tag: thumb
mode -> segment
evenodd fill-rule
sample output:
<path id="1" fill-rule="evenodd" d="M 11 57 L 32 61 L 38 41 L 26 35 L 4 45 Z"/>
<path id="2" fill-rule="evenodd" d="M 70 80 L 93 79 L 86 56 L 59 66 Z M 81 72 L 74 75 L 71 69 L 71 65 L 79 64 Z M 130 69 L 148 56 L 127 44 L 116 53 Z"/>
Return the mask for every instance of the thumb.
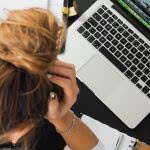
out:
<path id="1" fill-rule="evenodd" d="M 57 95 L 53 92 L 50 93 L 50 98 L 48 104 L 48 111 L 45 117 L 48 118 L 46 117 L 50 118 L 54 118 L 58 113 L 59 109 L 59 101 Z"/>
<path id="2" fill-rule="evenodd" d="M 59 102 L 57 96 L 56 98 L 51 100 L 52 99 L 49 100 L 48 105 L 48 112 L 52 113 L 50 114 L 57 112 L 59 107 Z"/>

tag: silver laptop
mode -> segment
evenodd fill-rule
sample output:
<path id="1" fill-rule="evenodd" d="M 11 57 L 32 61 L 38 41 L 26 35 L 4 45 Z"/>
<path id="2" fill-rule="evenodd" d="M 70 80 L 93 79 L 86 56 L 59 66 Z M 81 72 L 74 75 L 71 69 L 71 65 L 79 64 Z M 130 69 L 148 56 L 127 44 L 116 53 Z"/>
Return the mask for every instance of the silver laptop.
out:
<path id="1" fill-rule="evenodd" d="M 109 0 L 97 0 L 73 25 L 69 28 L 67 41 L 66 46 L 66 50 L 64 54 L 59 57 L 62 60 L 75 64 L 77 71 L 77 77 L 90 88 L 97 97 L 123 122 L 130 128 L 135 128 L 150 112 L 150 41 L 130 23 L 119 12 L 114 9 L 115 4 L 114 4 Z M 124 6 L 128 6 L 127 9 L 133 7 L 133 4 L 139 7 L 138 10 L 143 11 L 143 17 L 140 18 L 144 20 L 145 15 L 149 16 L 149 10 L 145 11 L 147 7 L 145 3 L 150 3 L 149 0 L 141 1 L 137 0 L 137 4 L 129 0 L 118 0 L 118 2 Z M 145 27 L 150 29 L 147 22 Z"/>

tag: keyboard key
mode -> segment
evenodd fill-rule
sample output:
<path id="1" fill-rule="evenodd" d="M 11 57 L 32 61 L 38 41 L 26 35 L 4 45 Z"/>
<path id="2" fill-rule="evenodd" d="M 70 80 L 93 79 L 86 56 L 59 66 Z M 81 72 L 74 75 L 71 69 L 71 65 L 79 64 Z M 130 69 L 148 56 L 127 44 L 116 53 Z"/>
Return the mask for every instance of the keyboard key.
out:
<path id="1" fill-rule="evenodd" d="M 141 79 L 144 83 L 145 82 L 149 79 L 144 75 L 141 77 Z"/>
<path id="2" fill-rule="evenodd" d="M 137 47 L 141 44 L 136 40 L 133 42 L 133 44 L 136 48 Z"/>
<path id="3" fill-rule="evenodd" d="M 96 39 L 91 35 L 90 38 L 89 36 L 87 40 L 91 43 Z"/>
<path id="4" fill-rule="evenodd" d="M 115 47 L 119 42 L 115 39 L 112 41 L 112 43 Z"/>
<path id="5" fill-rule="evenodd" d="M 135 74 L 139 77 L 143 76 L 142 75 L 142 72 L 139 70 L 137 70 Z"/>
<path id="6" fill-rule="evenodd" d="M 144 56 L 141 60 L 145 65 L 148 61 L 149 60 L 145 57 Z"/>
<path id="7" fill-rule="evenodd" d="M 110 48 L 111 47 L 111 43 L 107 41 L 104 45 L 105 45 L 106 48 Z"/>
<path id="8" fill-rule="evenodd" d="M 121 25 L 126 29 L 128 29 L 128 26 L 125 24 Z"/>
<path id="9" fill-rule="evenodd" d="M 127 38 L 129 35 L 130 34 L 126 31 L 124 31 L 122 35 Z"/>
<path id="10" fill-rule="evenodd" d="M 129 43 L 130 42 L 132 42 L 136 39 L 134 37 L 130 35 L 128 38 Z"/>
<path id="11" fill-rule="evenodd" d="M 104 5 L 102 5 L 102 8 L 105 10 L 109 9 Z"/>
<path id="12" fill-rule="evenodd" d="M 128 59 L 124 56 L 121 56 L 120 58 L 121 62 L 124 62 Z"/>
<path id="13" fill-rule="evenodd" d="M 118 18 L 114 13 L 112 16 L 116 21 Z"/>
<path id="14" fill-rule="evenodd" d="M 134 76 L 131 81 L 135 84 L 140 80 L 135 76 Z"/>
<path id="15" fill-rule="evenodd" d="M 97 40 L 95 40 L 92 45 L 96 48 L 98 49 L 101 45 L 101 43 Z"/>
<path id="16" fill-rule="evenodd" d="M 132 62 L 136 65 L 140 62 L 139 61 L 137 58 L 134 58 Z"/>
<path id="17" fill-rule="evenodd" d="M 149 88 L 150 86 L 150 81 L 149 79 L 146 83 L 148 86 Z"/>
<path id="18" fill-rule="evenodd" d="M 150 98 L 150 93 L 147 94 L 148 98 Z"/>
<path id="19" fill-rule="evenodd" d="M 133 35 L 137 40 L 139 37 L 135 32 Z"/>
<path id="20" fill-rule="evenodd" d="M 145 48 L 143 45 L 140 45 L 138 48 L 139 51 L 142 52 L 146 49 Z"/>
<path id="21" fill-rule="evenodd" d="M 82 25 L 87 29 L 88 29 L 92 26 L 87 22 L 86 22 Z"/>
<path id="22" fill-rule="evenodd" d="M 114 14 L 109 10 L 107 10 L 107 13 L 111 15 Z"/>
<path id="23" fill-rule="evenodd" d="M 130 52 L 127 56 L 129 60 L 132 60 L 134 57 Z"/>
<path id="24" fill-rule="evenodd" d="M 76 30 L 80 33 L 83 33 L 85 30 L 85 28 L 81 26 L 82 27 L 80 27 Z"/>
<path id="25" fill-rule="evenodd" d="M 148 50 L 150 48 L 150 44 L 149 46 L 146 42 L 144 45 Z"/>
<path id="26" fill-rule="evenodd" d="M 144 68 L 144 70 L 143 71 L 145 75 L 148 75 L 150 72 L 150 70 L 148 68 Z"/>
<path id="27" fill-rule="evenodd" d="M 118 50 L 122 51 L 124 47 L 122 44 L 118 44 L 117 47 Z"/>
<path id="28" fill-rule="evenodd" d="M 117 30 L 121 33 L 124 32 L 125 29 L 124 28 L 120 26 Z"/>
<path id="29" fill-rule="evenodd" d="M 103 27 L 104 26 L 108 23 L 103 19 L 100 21 L 100 23 Z"/>
<path id="30" fill-rule="evenodd" d="M 134 72 L 138 69 L 137 68 L 135 65 L 132 65 L 130 68 L 131 71 Z"/>
<path id="31" fill-rule="evenodd" d="M 116 22 L 115 22 L 111 25 L 115 28 L 118 28 L 119 26 L 120 25 Z"/>
<path id="32" fill-rule="evenodd" d="M 96 13 L 94 13 L 93 16 L 95 19 L 95 20 L 99 21 L 103 18 L 101 16 Z"/>
<path id="33" fill-rule="evenodd" d="M 128 41 L 124 38 L 123 37 L 120 41 L 124 46 L 127 42 Z"/>
<path id="34" fill-rule="evenodd" d="M 123 23 L 122 20 L 119 19 L 117 20 L 120 25 L 124 24 Z"/>
<path id="35" fill-rule="evenodd" d="M 108 31 L 112 29 L 112 26 L 108 24 L 104 27 L 108 30 Z"/>
<path id="36" fill-rule="evenodd" d="M 83 36 L 83 37 L 87 38 L 90 34 L 88 31 L 86 31 L 82 34 Z"/>
<path id="37" fill-rule="evenodd" d="M 146 94 L 148 93 L 150 89 L 146 86 L 142 89 L 142 91 L 145 95 Z"/>
<path id="38" fill-rule="evenodd" d="M 115 21 L 114 20 L 112 17 L 109 17 L 107 21 L 111 24 Z"/>
<path id="39" fill-rule="evenodd" d="M 148 57 L 150 54 L 150 52 L 147 50 L 146 49 L 143 53 L 144 55 Z"/>
<path id="40" fill-rule="evenodd" d="M 143 70 L 144 68 L 144 64 L 140 63 L 139 62 L 138 67 L 139 69 Z"/>
<path id="41" fill-rule="evenodd" d="M 146 65 L 150 70 L 150 63 L 149 61 Z"/>
<path id="42" fill-rule="evenodd" d="M 104 13 L 104 10 L 101 8 L 99 8 L 97 12 L 101 15 L 102 14 Z"/>
<path id="43" fill-rule="evenodd" d="M 113 37 L 110 33 L 107 37 L 108 40 L 111 41 L 113 40 Z"/>
<path id="44" fill-rule="evenodd" d="M 131 34 L 135 33 L 134 32 L 133 30 L 129 29 L 128 28 L 128 32 Z"/>
<path id="45" fill-rule="evenodd" d="M 125 47 L 122 52 L 124 55 L 127 55 L 129 52 Z"/>
<path id="46" fill-rule="evenodd" d="M 124 46 L 128 49 L 131 49 L 132 47 L 132 46 L 129 42 Z"/>
<path id="47" fill-rule="evenodd" d="M 103 37 L 102 36 L 99 40 L 102 44 L 105 43 L 106 39 Z"/>
<path id="48" fill-rule="evenodd" d="M 127 67 L 130 67 L 132 64 L 128 59 L 125 64 Z"/>
<path id="49" fill-rule="evenodd" d="M 99 50 L 109 61 L 113 64 L 123 73 L 128 69 L 116 58 L 108 51 L 107 50 L 103 45 Z"/>
<path id="50" fill-rule="evenodd" d="M 115 54 L 115 56 L 119 58 L 122 54 L 118 51 L 116 51 Z"/>
<path id="51" fill-rule="evenodd" d="M 88 21 L 92 26 L 96 27 L 98 24 L 97 20 L 96 22 L 91 16 L 88 20 Z"/>
<path id="52" fill-rule="evenodd" d="M 103 28 L 100 24 L 96 29 L 100 32 L 104 29 Z"/>
<path id="53" fill-rule="evenodd" d="M 129 70 L 125 73 L 125 77 L 126 76 L 130 79 L 135 75 Z"/>
<path id="54" fill-rule="evenodd" d="M 116 39 L 120 40 L 122 37 L 123 36 L 119 33 L 118 33 L 115 35 Z"/>
<path id="55" fill-rule="evenodd" d="M 94 35 L 98 40 L 101 36 L 102 35 L 98 32 L 97 31 Z"/>
<path id="56" fill-rule="evenodd" d="M 138 83 L 135 85 L 140 89 L 142 89 L 142 85 Z"/>
<path id="57" fill-rule="evenodd" d="M 110 33 L 113 35 L 114 35 L 118 32 L 114 29 L 111 29 Z"/>
<path id="58" fill-rule="evenodd" d="M 113 45 L 109 50 L 113 53 L 117 50 Z"/>
<path id="59" fill-rule="evenodd" d="M 95 30 L 92 26 L 89 30 L 90 33 L 93 34 L 96 32 L 96 28 Z"/>
<path id="60" fill-rule="evenodd" d="M 105 29 L 100 33 L 104 36 L 107 36 L 108 35 L 108 31 L 106 31 Z"/>
<path id="61" fill-rule="evenodd" d="M 136 56 L 139 60 L 140 59 L 144 56 L 139 52 L 136 54 Z"/>
<path id="62" fill-rule="evenodd" d="M 105 19 L 106 19 L 110 16 L 106 13 L 107 12 L 103 13 L 102 17 Z"/>
<path id="63" fill-rule="evenodd" d="M 144 40 L 140 38 L 137 40 L 142 44 L 144 44 Z"/>
<path id="64" fill-rule="evenodd" d="M 149 79 L 144 75 L 141 77 L 141 79 L 144 83 L 145 82 Z"/>
<path id="65" fill-rule="evenodd" d="M 135 54 L 139 51 L 134 47 L 131 49 L 131 51 L 134 55 Z"/>

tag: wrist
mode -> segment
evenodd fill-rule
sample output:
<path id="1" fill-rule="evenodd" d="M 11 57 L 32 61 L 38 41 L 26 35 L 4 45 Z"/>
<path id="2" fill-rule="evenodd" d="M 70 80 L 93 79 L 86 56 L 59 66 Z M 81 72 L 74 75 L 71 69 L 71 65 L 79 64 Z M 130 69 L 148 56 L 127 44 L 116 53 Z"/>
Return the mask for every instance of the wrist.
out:
<path id="1" fill-rule="evenodd" d="M 49 121 L 55 126 L 55 127 L 58 131 L 63 132 L 65 131 L 71 126 L 73 117 L 73 113 L 70 111 L 68 111 L 65 115 L 57 119 Z"/>

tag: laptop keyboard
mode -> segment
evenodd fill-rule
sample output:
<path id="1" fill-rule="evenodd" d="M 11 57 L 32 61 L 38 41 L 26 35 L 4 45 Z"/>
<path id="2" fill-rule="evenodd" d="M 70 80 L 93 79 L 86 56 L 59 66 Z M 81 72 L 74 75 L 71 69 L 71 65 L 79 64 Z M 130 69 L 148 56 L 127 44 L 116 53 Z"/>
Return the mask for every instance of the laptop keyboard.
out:
<path id="1" fill-rule="evenodd" d="M 102 5 L 97 11 L 82 24 L 77 30 L 81 35 L 85 38 L 102 54 L 113 64 L 136 86 L 149 98 L 150 98 L 150 45 L 148 44 L 142 39 L 131 29 L 121 20 L 110 10 L 104 5 Z"/>

